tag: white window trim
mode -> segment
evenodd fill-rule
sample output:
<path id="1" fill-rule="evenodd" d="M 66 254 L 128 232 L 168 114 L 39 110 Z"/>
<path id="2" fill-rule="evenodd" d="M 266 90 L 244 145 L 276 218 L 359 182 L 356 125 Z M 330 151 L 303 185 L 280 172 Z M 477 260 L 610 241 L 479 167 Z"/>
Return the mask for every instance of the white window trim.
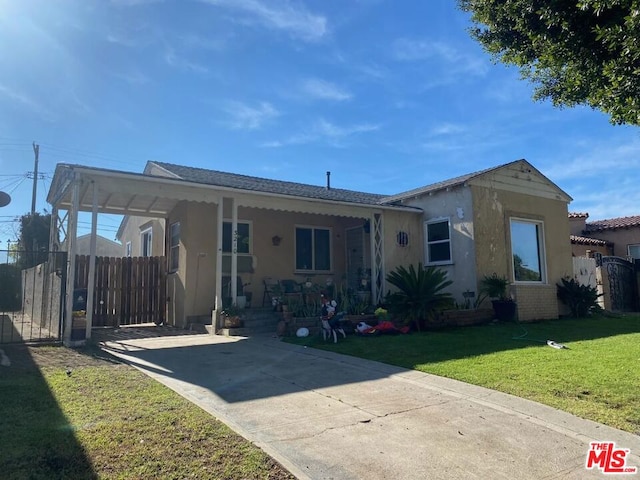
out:
<path id="1" fill-rule="evenodd" d="M 640 244 L 638 243 L 634 243 L 636 244 L 627 244 L 627 256 L 630 258 L 637 258 L 632 256 L 631 251 L 630 252 L 631 247 L 636 247 L 640 248 Z"/>
<path id="2" fill-rule="evenodd" d="M 144 256 L 144 250 L 145 244 L 144 237 L 148 232 L 149 236 L 148 255 L 150 258 L 153 254 L 153 234 L 152 229 L 153 228 L 149 227 L 140 231 L 140 256 Z"/>
<path id="3" fill-rule="evenodd" d="M 131 257 L 132 255 L 132 243 L 131 241 L 127 241 L 125 245 L 125 257 Z"/>
<path id="4" fill-rule="evenodd" d="M 169 224 L 169 236 L 168 240 L 169 244 L 169 272 L 173 273 L 179 270 L 180 260 L 179 261 L 180 249 L 180 243 L 181 225 L 179 221 Z M 178 241 L 177 245 L 172 245 L 173 233 L 173 229 L 176 225 L 178 229 Z M 175 268 L 173 267 L 172 262 L 174 256 L 173 251 L 175 248 L 177 252 L 175 255 L 177 255 L 177 264 Z"/>
<path id="5" fill-rule="evenodd" d="M 327 226 L 309 225 L 296 224 L 293 231 L 294 245 L 293 253 L 294 257 L 293 259 L 294 263 L 294 273 L 303 275 L 304 274 L 329 274 L 333 273 L 334 262 L 333 255 L 333 232 L 332 227 Z M 325 230 L 329 232 L 329 258 L 330 266 L 329 270 L 306 269 L 298 269 L 296 264 L 297 262 L 297 249 L 296 232 L 298 228 L 302 229 L 321 230 Z M 314 245 L 312 244 L 312 251 L 314 267 L 315 267 L 315 258 Z M 314 241 L 314 236 L 312 233 L 312 242 Z"/>
<path id="6" fill-rule="evenodd" d="M 242 256 L 253 256 L 253 241 L 254 237 L 253 230 L 253 220 L 248 220 L 238 219 L 236 224 L 247 224 L 249 228 L 249 245 L 248 243 L 249 252 L 247 253 L 241 252 L 237 252 L 237 255 Z M 232 219 L 223 218 L 223 223 L 227 223 L 232 224 Z M 225 252 L 223 251 L 222 255 L 230 256 L 233 252 Z"/>
<path id="7" fill-rule="evenodd" d="M 451 217 L 439 217 L 437 218 L 430 219 L 424 222 L 424 247 L 425 265 L 431 266 L 444 265 L 453 265 L 452 238 L 452 232 Z M 441 223 L 446 222 L 447 222 L 449 234 L 448 240 L 442 240 L 434 242 L 429 242 L 428 237 L 428 226 L 432 224 Z M 429 244 L 443 243 L 448 241 L 449 245 L 449 260 L 437 261 L 430 261 L 429 256 Z"/>
<path id="8" fill-rule="evenodd" d="M 510 248 L 511 252 L 510 259 L 512 277 L 515 283 L 523 285 L 546 285 L 548 282 L 547 278 L 546 253 L 544 223 L 542 220 L 536 220 L 528 218 L 514 217 L 510 217 L 509 222 L 509 230 Z M 513 259 L 513 239 L 511 234 L 512 230 L 511 229 L 513 221 L 532 224 L 539 226 L 538 233 L 538 240 L 540 260 L 541 280 L 539 281 L 528 281 L 516 280 L 515 271 L 515 267 Z"/>

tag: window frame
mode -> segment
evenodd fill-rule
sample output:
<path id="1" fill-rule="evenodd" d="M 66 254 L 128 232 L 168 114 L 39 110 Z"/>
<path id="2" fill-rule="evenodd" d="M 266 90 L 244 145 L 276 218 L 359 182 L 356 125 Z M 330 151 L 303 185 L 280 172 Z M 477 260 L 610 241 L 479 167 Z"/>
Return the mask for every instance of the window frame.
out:
<path id="1" fill-rule="evenodd" d="M 333 258 L 333 228 L 328 226 L 306 225 L 296 224 L 294 227 L 293 238 L 294 236 L 294 272 L 302 274 L 315 273 L 320 273 L 325 274 L 333 272 L 334 261 Z M 304 269 L 298 268 L 297 262 L 298 256 L 298 244 L 297 233 L 298 229 L 311 230 L 311 244 L 312 264 L 312 268 L 308 269 Z M 328 232 L 328 236 L 329 240 L 328 245 L 329 250 L 328 253 L 329 268 L 327 269 L 320 270 L 316 268 L 317 260 L 316 262 L 315 239 L 315 232 L 316 230 Z"/>
<path id="2" fill-rule="evenodd" d="M 436 265 L 449 265 L 453 264 L 452 232 L 451 217 L 439 217 L 428 220 L 424 222 L 425 258 L 425 265 L 435 266 Z M 447 222 L 448 234 L 448 238 L 444 240 L 429 241 L 429 225 L 444 223 Z M 432 261 L 430 257 L 430 245 L 439 244 L 449 243 L 449 260 L 438 260 Z"/>
<path id="3" fill-rule="evenodd" d="M 511 254 L 510 256 L 511 272 L 514 283 L 534 285 L 546 285 L 548 282 L 547 274 L 546 255 L 545 237 L 544 224 L 543 220 L 519 217 L 509 217 L 509 238 Z M 514 242 L 512 226 L 514 222 L 535 225 L 536 227 L 538 258 L 540 273 L 540 280 L 517 280 L 516 275 L 514 257 L 515 253 L 514 248 Z"/>
<path id="4" fill-rule="evenodd" d="M 151 226 L 140 231 L 140 257 L 151 257 L 153 252 L 153 232 Z M 148 235 L 148 241 L 145 241 L 145 236 Z M 148 249 L 145 255 L 145 246 Z"/>
<path id="5" fill-rule="evenodd" d="M 237 255 L 244 256 L 249 256 L 253 254 L 253 222 L 249 220 L 239 220 L 237 221 L 237 225 L 243 224 L 248 226 L 249 237 L 248 248 L 248 252 L 237 252 Z M 232 229 L 232 219 L 223 219 L 223 230 L 222 249 L 223 247 L 222 255 L 232 255 L 233 238 L 231 238 L 231 250 L 227 251 L 224 250 L 224 224 L 229 224 Z M 231 230 L 231 235 L 233 235 L 233 231 Z"/>
<path id="6" fill-rule="evenodd" d="M 178 271 L 179 267 L 180 239 L 181 230 L 181 226 L 179 221 L 171 223 L 169 227 L 169 239 L 168 237 L 169 248 L 168 269 L 169 273 L 173 273 Z M 177 242 L 178 243 L 174 244 L 174 230 L 177 226 Z"/>
<path id="7" fill-rule="evenodd" d="M 132 243 L 131 241 L 127 241 L 125 244 L 125 257 L 131 257 L 132 255 Z"/>
<path id="8" fill-rule="evenodd" d="M 640 243 L 636 243 L 632 244 L 627 244 L 627 256 L 630 258 L 636 259 L 640 259 L 640 256 L 636 257 L 634 257 L 631 253 L 631 248 L 633 247 L 637 247 L 635 248 L 639 249 L 639 256 L 640 254 Z"/>

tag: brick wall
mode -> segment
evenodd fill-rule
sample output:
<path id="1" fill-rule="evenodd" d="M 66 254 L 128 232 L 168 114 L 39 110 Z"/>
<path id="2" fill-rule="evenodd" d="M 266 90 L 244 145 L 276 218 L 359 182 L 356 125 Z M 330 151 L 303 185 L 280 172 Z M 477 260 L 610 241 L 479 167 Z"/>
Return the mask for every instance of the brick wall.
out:
<path id="1" fill-rule="evenodd" d="M 559 309 L 556 285 L 524 285 L 518 284 L 512 287 L 518 307 L 517 311 L 519 320 L 524 322 L 543 319 L 557 319 L 559 316 Z"/>

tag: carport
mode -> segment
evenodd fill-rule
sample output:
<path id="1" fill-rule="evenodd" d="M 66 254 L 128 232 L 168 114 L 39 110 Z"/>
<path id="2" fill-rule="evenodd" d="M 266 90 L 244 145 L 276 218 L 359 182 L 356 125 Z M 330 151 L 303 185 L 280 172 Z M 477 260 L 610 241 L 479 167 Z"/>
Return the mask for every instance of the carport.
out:
<path id="1" fill-rule="evenodd" d="M 79 212 L 92 212 L 88 292 L 94 292 L 97 224 L 97 213 L 166 218 L 179 201 L 203 202 L 218 205 L 217 227 L 218 235 L 215 297 L 217 306 L 222 305 L 222 244 L 222 209 L 226 196 L 233 213 L 233 228 L 237 230 L 237 204 L 230 189 L 218 186 L 193 183 L 177 178 L 156 176 L 68 164 L 58 164 L 47 198 L 52 207 L 52 226 L 50 234 L 50 251 L 58 251 L 64 242 L 68 253 L 66 285 L 67 296 L 65 300 L 63 341 L 67 346 L 83 342 L 71 342 L 73 303 L 73 291 L 75 279 L 76 246 L 78 218 Z M 93 295 L 89 294 L 87 300 L 86 340 L 90 338 L 93 321 Z M 237 278 L 237 254 L 234 249 L 231 261 L 231 273 L 233 278 Z M 232 295 L 235 301 L 237 295 L 236 282 L 232 281 Z"/>

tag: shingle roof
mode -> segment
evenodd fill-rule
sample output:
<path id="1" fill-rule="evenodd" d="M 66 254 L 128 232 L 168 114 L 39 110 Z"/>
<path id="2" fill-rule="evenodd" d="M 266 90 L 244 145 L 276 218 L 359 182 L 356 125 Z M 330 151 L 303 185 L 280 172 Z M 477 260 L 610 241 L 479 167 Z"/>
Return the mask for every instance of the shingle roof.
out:
<path id="1" fill-rule="evenodd" d="M 476 177 L 489 172 L 506 166 L 519 161 L 518 159 L 517 161 L 493 167 L 483 170 L 467 174 L 457 177 L 407 191 L 394 195 L 385 197 L 383 200 L 384 203 L 393 203 L 404 199 L 422 195 L 432 192 L 461 185 Z"/>
<path id="2" fill-rule="evenodd" d="M 153 161 L 152 163 L 164 169 L 178 178 L 191 182 L 252 191 L 271 193 L 316 199 L 328 200 L 370 205 L 381 205 L 381 201 L 386 195 L 375 194 L 335 188 L 328 189 L 323 186 L 318 186 L 230 173 Z"/>
<path id="3" fill-rule="evenodd" d="M 605 230 L 610 230 L 640 226 L 640 216 L 630 216 L 626 217 L 622 217 L 610 219 L 599 220 L 586 223 L 585 228 L 585 233 L 589 232 Z"/>
<path id="4" fill-rule="evenodd" d="M 610 246 L 614 244 L 611 242 L 593 238 L 574 235 L 570 235 L 570 239 L 573 244 L 591 245 Z"/>
<path id="5" fill-rule="evenodd" d="M 569 212 L 568 215 L 569 218 L 588 218 L 589 216 L 589 214 L 585 212 L 586 213 L 573 212 Z"/>

